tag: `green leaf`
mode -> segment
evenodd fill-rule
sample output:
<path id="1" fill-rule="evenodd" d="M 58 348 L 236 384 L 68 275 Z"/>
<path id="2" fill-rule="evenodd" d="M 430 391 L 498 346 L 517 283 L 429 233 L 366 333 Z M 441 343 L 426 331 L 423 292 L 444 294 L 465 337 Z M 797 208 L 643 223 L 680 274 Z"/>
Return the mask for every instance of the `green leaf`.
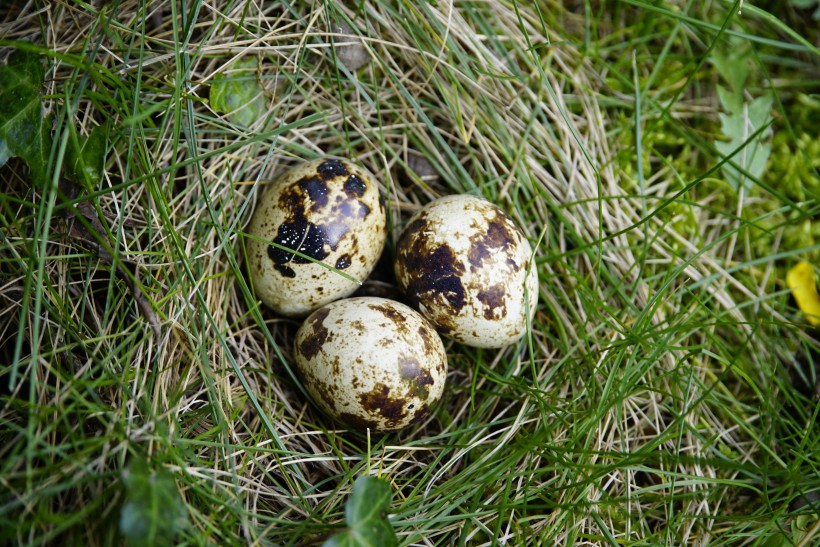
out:
<path id="1" fill-rule="evenodd" d="M 354 482 L 350 496 L 346 504 L 345 512 L 348 529 L 333 536 L 324 543 L 324 547 L 390 547 L 398 544 L 398 540 L 392 527 L 386 516 L 389 509 L 392 496 L 392 491 L 388 482 L 382 479 L 366 476 L 362 476 Z"/>
<path id="2" fill-rule="evenodd" d="M 742 94 L 734 94 L 722 86 L 718 85 L 717 87 L 718 95 L 722 108 L 727 112 L 731 114 L 739 114 L 742 112 L 743 104 L 743 98 Z"/>
<path id="3" fill-rule="evenodd" d="M 121 510 L 120 519 L 120 530 L 128 545 L 137 546 L 171 545 L 175 536 L 187 523 L 187 512 L 172 475 L 163 468 L 153 472 L 149 470 L 147 464 L 140 460 L 134 460 L 122 474 L 126 489 L 126 501 Z"/>
<path id="4" fill-rule="evenodd" d="M 86 182 L 92 186 L 98 184 L 102 179 L 105 161 L 105 151 L 108 134 L 107 127 L 99 126 L 92 130 L 88 137 L 77 136 L 77 140 L 71 139 L 63 166 L 63 171 L 66 178 L 76 182 Z"/>
<path id="5" fill-rule="evenodd" d="M 0 65 L 0 166 L 4 165 L 10 157 L 20 157 L 29 165 L 34 183 L 44 183 L 47 176 L 50 147 L 48 125 L 44 119 L 39 94 L 43 85 L 45 73 L 38 55 L 31 52 L 19 50 L 13 53 L 5 65 Z"/>
<path id="6" fill-rule="evenodd" d="M 781 547 L 788 544 L 788 541 L 786 537 L 782 532 L 778 532 L 763 541 L 760 547 Z"/>
<path id="7" fill-rule="evenodd" d="M 245 127 L 249 127 L 262 117 L 265 110 L 265 102 L 262 88 L 259 84 L 256 76 L 257 60 L 254 58 L 234 63 L 221 74 L 215 76 L 210 91 L 210 103 L 213 109 L 219 113 L 227 114 L 231 122 Z"/>
<path id="8" fill-rule="evenodd" d="M 733 95 L 737 96 L 741 95 L 749 75 L 749 61 L 750 53 L 748 48 L 736 40 L 731 40 L 726 50 L 714 50 L 710 59 L 711 62 L 715 67 L 722 78 L 728 83 Z"/>
<path id="9" fill-rule="evenodd" d="M 794 544 L 799 544 L 808 536 L 809 530 L 811 527 L 820 517 L 817 513 L 810 514 L 806 513 L 798 516 L 791 522 L 791 538 Z"/>
<path id="10" fill-rule="evenodd" d="M 719 101 L 724 112 L 720 114 L 721 130 L 727 140 L 714 142 L 716 149 L 725 157 L 729 157 L 732 163 L 727 163 L 722 166 L 722 174 L 736 192 L 742 187 L 750 189 L 752 185 L 751 179 L 758 179 L 764 171 L 771 152 L 771 131 L 768 127 L 772 121 L 771 110 L 773 99 L 770 94 L 760 97 L 749 103 L 744 97 L 744 89 L 750 74 L 751 49 L 737 39 L 730 39 L 724 49 L 714 51 L 710 60 L 729 87 L 717 86 Z"/>
<path id="11" fill-rule="evenodd" d="M 737 98 L 733 99 L 726 90 L 718 89 L 724 109 L 730 113 L 720 113 L 721 131 L 729 140 L 715 142 L 716 149 L 725 157 L 731 157 L 731 161 L 742 169 L 728 163 L 722 165 L 722 173 L 736 192 L 742 185 L 750 190 L 752 182 L 740 169 L 756 180 L 762 176 L 771 153 L 771 129 L 767 128 L 772 120 L 771 112 L 773 100 L 771 95 L 760 96 L 749 104 Z M 760 133 L 753 137 L 761 129 Z"/>

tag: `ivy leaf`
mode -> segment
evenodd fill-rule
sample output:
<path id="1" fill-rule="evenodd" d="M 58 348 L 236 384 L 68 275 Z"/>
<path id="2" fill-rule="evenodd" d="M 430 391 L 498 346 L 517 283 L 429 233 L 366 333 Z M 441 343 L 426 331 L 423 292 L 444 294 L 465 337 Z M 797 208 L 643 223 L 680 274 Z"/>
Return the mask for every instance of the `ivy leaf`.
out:
<path id="1" fill-rule="evenodd" d="M 392 491 L 388 482 L 379 478 L 367 476 L 362 476 L 354 482 L 350 496 L 346 504 L 345 512 L 348 529 L 333 536 L 324 543 L 323 547 L 390 547 L 398 545 L 398 540 L 392 527 L 386 516 L 392 497 Z"/>
<path id="2" fill-rule="evenodd" d="M 77 136 L 77 140 L 71 139 L 67 149 L 65 161 L 63 165 L 63 172 L 66 178 L 75 182 L 86 182 L 93 186 L 101 181 L 103 174 L 105 159 L 105 151 L 108 134 L 107 127 L 99 126 L 94 128 L 87 137 Z"/>
<path id="3" fill-rule="evenodd" d="M 265 110 L 265 102 L 262 88 L 259 84 L 256 76 L 257 60 L 253 58 L 233 63 L 224 73 L 215 76 L 210 91 L 210 103 L 213 109 L 219 113 L 227 114 L 231 122 L 245 127 L 249 127 L 262 117 Z"/>
<path id="4" fill-rule="evenodd" d="M 120 530 L 128 545 L 139 547 L 161 545 L 172 545 L 175 535 L 187 524 L 187 512 L 172 475 L 163 469 L 151 472 L 145 462 L 137 460 L 132 462 L 122 475 L 126 490 L 126 501 L 121 510 L 120 519 Z"/>
<path id="5" fill-rule="evenodd" d="M 47 176 L 50 147 L 48 126 L 44 118 L 39 94 L 44 82 L 45 71 L 38 55 L 32 52 L 19 50 L 13 53 L 5 65 L 0 66 L 0 166 L 4 165 L 10 157 L 20 157 L 29 165 L 34 183 L 44 183 Z"/>

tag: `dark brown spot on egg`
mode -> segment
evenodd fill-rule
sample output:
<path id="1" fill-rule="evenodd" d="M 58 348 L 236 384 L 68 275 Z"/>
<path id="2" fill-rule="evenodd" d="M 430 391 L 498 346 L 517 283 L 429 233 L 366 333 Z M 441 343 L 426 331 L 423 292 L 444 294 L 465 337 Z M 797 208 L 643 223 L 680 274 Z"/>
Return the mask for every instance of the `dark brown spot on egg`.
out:
<path id="1" fill-rule="evenodd" d="M 442 376 L 446 376 L 447 365 L 446 356 L 440 354 L 439 357 L 436 361 L 435 365 L 434 365 L 437 371 Z"/>
<path id="2" fill-rule="evenodd" d="M 333 251 L 349 230 L 347 223 L 340 221 L 334 221 L 323 224 L 312 223 L 307 219 L 305 207 L 310 203 L 310 209 L 314 211 L 327 205 L 329 190 L 325 181 L 317 177 L 302 178 L 298 183 L 284 191 L 279 199 L 279 206 L 288 213 L 287 220 L 279 226 L 273 245 L 268 247 L 268 256 L 274 263 L 274 267 L 283 277 L 295 278 L 296 274 L 290 263 L 301 264 L 324 260 L 330 253 L 324 247 L 329 246 Z M 298 255 L 291 251 L 296 251 L 304 256 Z"/>
<path id="3" fill-rule="evenodd" d="M 471 270 L 475 271 L 481 268 L 484 261 L 485 260 L 490 257 L 490 251 L 484 243 L 480 241 L 473 241 L 468 252 L 468 260 L 471 266 Z"/>
<path id="4" fill-rule="evenodd" d="M 415 241 L 411 249 L 399 248 L 399 255 L 409 276 L 409 282 L 406 292 L 409 302 L 414 308 L 419 309 L 420 303 L 430 307 L 440 296 L 446 299 L 452 311 L 456 314 L 464 307 L 466 298 L 464 288 L 461 281 L 461 277 L 464 273 L 464 268 L 461 262 L 457 260 L 454 251 L 447 245 L 442 245 L 431 251 L 425 248 L 425 242 L 421 238 Z"/>
<path id="5" fill-rule="evenodd" d="M 328 159 L 320 164 L 317 168 L 318 174 L 325 180 L 337 177 L 342 177 L 349 174 L 347 167 L 342 161 L 335 159 Z"/>
<path id="6" fill-rule="evenodd" d="M 400 378 L 410 386 L 408 391 L 411 396 L 427 399 L 429 396 L 429 388 L 434 382 L 429 370 L 419 364 L 415 359 L 406 358 L 402 357 L 400 361 Z"/>
<path id="7" fill-rule="evenodd" d="M 286 265 L 278 263 L 274 263 L 274 269 L 278 271 L 283 277 L 290 278 L 295 278 L 296 274 L 294 270 Z M 269 253 L 270 255 L 270 248 Z"/>
<path id="8" fill-rule="evenodd" d="M 352 264 L 351 257 L 349 254 L 345 254 L 337 259 L 335 266 L 336 269 L 343 270 L 347 268 Z"/>
<path id="9" fill-rule="evenodd" d="M 484 237 L 485 242 L 490 246 L 494 248 L 501 248 L 506 249 L 515 244 L 516 240 L 514 234 L 508 229 L 506 219 L 502 216 L 503 212 L 498 211 L 495 218 L 489 222 L 486 233 Z"/>
<path id="10" fill-rule="evenodd" d="M 408 224 L 400 235 L 397 245 L 399 251 L 408 245 L 408 240 L 413 237 L 419 238 L 423 237 L 423 233 L 428 229 L 428 223 L 422 215 Z"/>
<path id="11" fill-rule="evenodd" d="M 360 201 L 359 202 L 360 205 L 358 213 L 358 218 L 364 219 L 365 218 L 369 215 L 371 211 L 370 207 L 365 204 L 364 202 Z"/>
<path id="12" fill-rule="evenodd" d="M 454 295 L 458 301 L 458 290 L 452 278 L 457 274 L 463 273 L 463 267 L 456 260 L 452 249 L 445 245 L 441 245 L 435 249 L 430 248 L 432 244 L 427 234 L 429 226 L 423 215 L 410 223 L 400 235 L 396 248 L 397 259 L 407 279 L 399 279 L 407 284 L 405 290 L 411 305 L 417 309 L 420 302 L 425 295 L 434 300 L 438 289 L 455 289 Z M 461 292 L 463 301 L 463 286 Z M 433 291 L 432 296 L 427 294 Z"/>
<path id="13" fill-rule="evenodd" d="M 429 404 L 423 403 L 419 405 L 410 421 L 410 424 L 414 424 L 419 422 L 426 418 L 429 413 Z"/>
<path id="14" fill-rule="evenodd" d="M 435 343 L 431 333 L 428 329 L 421 325 L 418 330 L 419 336 L 421 337 L 424 348 L 424 353 L 427 355 L 435 355 L 438 353 L 438 349 Z"/>
<path id="15" fill-rule="evenodd" d="M 483 314 L 485 319 L 490 320 L 502 319 L 506 314 L 506 301 L 505 303 L 506 292 L 504 286 L 500 284 L 496 284 L 483 291 L 479 291 L 477 295 L 478 300 L 482 303 L 484 307 Z"/>
<path id="16" fill-rule="evenodd" d="M 289 213 L 290 214 L 294 214 L 294 212 L 302 210 L 303 199 L 303 195 L 298 185 L 290 185 L 282 191 L 278 200 L 280 209 Z"/>
<path id="17" fill-rule="evenodd" d="M 402 327 L 406 321 L 406 317 L 399 311 L 390 305 L 382 304 L 368 304 L 369 308 L 380 313 L 391 320 L 397 327 Z"/>
<path id="18" fill-rule="evenodd" d="M 307 379 L 308 384 L 311 388 L 311 394 L 316 398 L 319 403 L 331 408 L 335 408 L 335 401 L 338 399 L 335 386 L 326 383 L 313 377 Z"/>
<path id="19" fill-rule="evenodd" d="M 350 175 L 344 183 L 344 192 L 351 198 L 361 198 L 364 194 L 366 190 L 366 184 L 358 175 Z"/>
<path id="20" fill-rule="evenodd" d="M 304 178 L 299 181 L 298 185 L 310 200 L 312 202 L 310 208 L 313 211 L 317 211 L 327 206 L 329 190 L 326 183 L 321 179 L 314 177 L 310 177 L 308 178 Z"/>
<path id="21" fill-rule="evenodd" d="M 308 222 L 302 213 L 292 221 L 287 221 L 281 224 L 273 241 L 277 245 L 269 245 L 268 250 L 268 255 L 275 264 L 275 268 L 287 277 L 293 277 L 291 268 L 282 266 L 290 262 L 299 263 L 312 262 L 307 258 L 295 254 L 287 249 L 291 249 L 316 260 L 323 260 L 329 253 L 324 250 L 326 234 L 324 227 Z"/>
<path id="22" fill-rule="evenodd" d="M 383 416 L 387 421 L 389 426 L 394 426 L 399 422 L 405 418 L 407 401 L 402 398 L 395 398 L 390 396 L 390 388 L 382 383 L 378 383 L 371 392 L 358 395 L 359 401 L 362 407 L 365 411 Z"/>
<path id="23" fill-rule="evenodd" d="M 308 360 L 313 358 L 321 349 L 328 337 L 328 330 L 324 325 L 324 321 L 331 310 L 324 308 L 316 312 L 307 319 L 305 327 L 310 329 L 301 343 L 299 347 L 300 353 Z"/>
<path id="24" fill-rule="evenodd" d="M 494 218 L 487 224 L 486 230 L 482 230 L 477 226 L 474 227 L 479 230 L 476 234 L 469 238 L 471 243 L 468 253 L 468 260 L 470 263 L 472 271 L 476 271 L 483 266 L 484 261 L 492 257 L 494 250 L 501 250 L 506 251 L 511 248 L 516 244 L 515 234 L 509 230 L 503 212 L 499 210 L 497 210 Z"/>

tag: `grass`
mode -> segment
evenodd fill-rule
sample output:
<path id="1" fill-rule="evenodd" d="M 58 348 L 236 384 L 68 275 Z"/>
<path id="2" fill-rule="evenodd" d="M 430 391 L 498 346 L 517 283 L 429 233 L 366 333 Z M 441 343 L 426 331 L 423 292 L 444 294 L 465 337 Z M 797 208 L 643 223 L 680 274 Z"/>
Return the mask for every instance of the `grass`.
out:
<path id="1" fill-rule="evenodd" d="M 57 193 L 57 180 L 32 184 L 22 163 L 12 159 L 3 169 L 0 272 L 0 541 L 21 544 L 108 544 L 122 539 L 121 516 L 141 501 L 128 476 L 172 485 L 166 503 L 185 509 L 163 532 L 182 543 L 308 545 L 340 529 L 352 480 L 360 474 L 380 474 L 394 488 L 391 521 L 403 545 L 539 544 L 594 545 L 812 545 L 820 535 L 816 369 L 817 338 L 789 297 L 784 274 L 797 260 L 819 258 L 818 217 L 818 35 L 808 13 L 787 2 L 716 2 L 360 2 L 350 9 L 334 2 L 121 2 L 110 3 L 18 3 L 6 9 L 0 29 L 5 54 L 25 40 L 37 45 L 48 67 L 43 98 L 54 124 L 50 172 L 56 172 L 74 126 L 83 136 L 99 125 L 109 129 L 104 180 L 67 202 Z M 438 196 L 460 192 L 482 194 L 510 212 L 535 247 L 541 298 L 530 334 L 517 345 L 491 352 L 448 343 L 448 391 L 430 419 L 401 433 L 379 436 L 345 431 L 307 404 L 291 369 L 290 344 L 298 322 L 278 317 L 257 303 L 242 264 L 241 235 L 264 184 L 290 164 L 326 154 L 352 157 L 378 175 L 388 197 L 391 230 L 387 257 L 402 224 L 418 206 Z M 772 127 L 777 151 L 745 192 L 737 193 L 725 182 L 722 165 L 742 161 L 718 154 L 721 130 L 714 54 L 738 48 L 748 52 L 744 100 L 773 93 Z M 266 111 L 248 128 L 209 107 L 209 88 L 232 60 L 255 59 Z M 363 37 L 372 60 L 354 73 L 333 61 L 341 37 L 327 30 L 343 19 Z M 69 231 L 66 213 L 90 203 L 114 257 L 103 260 L 97 245 Z M 169 510 L 145 522 L 171 521 Z"/>

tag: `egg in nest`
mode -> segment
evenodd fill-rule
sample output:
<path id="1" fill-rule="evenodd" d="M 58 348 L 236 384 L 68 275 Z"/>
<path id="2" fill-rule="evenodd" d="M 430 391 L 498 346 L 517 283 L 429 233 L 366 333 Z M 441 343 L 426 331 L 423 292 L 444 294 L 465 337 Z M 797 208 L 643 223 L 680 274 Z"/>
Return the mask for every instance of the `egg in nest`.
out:
<path id="1" fill-rule="evenodd" d="M 447 373 L 446 353 L 441 340 L 434 327 L 419 314 L 404 304 L 380 297 L 354 297 L 333 302 L 317 310 L 307 318 L 297 332 L 294 343 L 294 359 L 297 371 L 306 389 L 316 404 L 330 416 L 355 429 L 384 432 L 401 429 L 426 417 L 431 407 L 442 395 Z"/>
<path id="2" fill-rule="evenodd" d="M 538 296 L 538 277 L 532 259 L 532 247 L 512 220 L 502 209 L 486 200 L 472 195 L 452 195 L 431 202 L 410 218 L 397 243 L 395 265 L 397 283 L 411 305 L 434 324 L 442 334 L 464 344 L 477 347 L 498 348 L 512 344 L 523 336 L 535 313 Z"/>
<path id="3" fill-rule="evenodd" d="M 387 232 L 384 200 L 374 176 L 365 169 L 343 159 L 325 158 L 297 165 L 278 177 L 267 189 L 258 203 L 247 230 L 246 256 L 255 294 L 263 303 L 280 314 L 291 316 L 303 316 L 323 305 L 351 294 L 374 268 L 383 250 Z"/>

